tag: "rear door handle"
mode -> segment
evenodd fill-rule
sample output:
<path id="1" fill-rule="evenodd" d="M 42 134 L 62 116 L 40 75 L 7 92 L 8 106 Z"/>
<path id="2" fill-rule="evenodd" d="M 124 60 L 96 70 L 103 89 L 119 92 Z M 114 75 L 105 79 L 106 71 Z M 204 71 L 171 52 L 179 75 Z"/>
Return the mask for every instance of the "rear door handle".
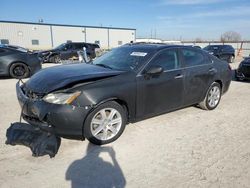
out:
<path id="1" fill-rule="evenodd" d="M 208 72 L 211 73 L 215 73 L 216 71 L 216 69 L 214 68 L 210 68 Z"/>
<path id="2" fill-rule="evenodd" d="M 183 78 L 183 75 L 181 74 L 179 74 L 175 76 L 175 79 L 179 79 Z"/>

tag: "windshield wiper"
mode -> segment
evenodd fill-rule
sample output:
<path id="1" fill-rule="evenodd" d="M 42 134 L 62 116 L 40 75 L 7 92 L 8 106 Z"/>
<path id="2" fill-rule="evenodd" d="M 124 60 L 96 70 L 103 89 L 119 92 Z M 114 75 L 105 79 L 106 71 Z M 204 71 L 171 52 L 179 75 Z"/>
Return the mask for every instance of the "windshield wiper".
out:
<path id="1" fill-rule="evenodd" d="M 113 68 L 105 64 L 96 64 L 94 65 L 105 67 L 103 68 L 113 69 Z"/>

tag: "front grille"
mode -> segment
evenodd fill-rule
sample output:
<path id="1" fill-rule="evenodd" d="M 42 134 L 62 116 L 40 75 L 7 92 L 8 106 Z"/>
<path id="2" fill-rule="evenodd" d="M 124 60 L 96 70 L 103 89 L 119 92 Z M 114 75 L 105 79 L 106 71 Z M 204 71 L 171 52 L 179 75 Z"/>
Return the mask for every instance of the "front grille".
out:
<path id="1" fill-rule="evenodd" d="M 31 90 L 30 90 L 24 85 L 22 88 L 23 93 L 29 98 L 33 100 L 38 100 L 43 98 L 44 96 L 44 94 L 34 92 Z"/>

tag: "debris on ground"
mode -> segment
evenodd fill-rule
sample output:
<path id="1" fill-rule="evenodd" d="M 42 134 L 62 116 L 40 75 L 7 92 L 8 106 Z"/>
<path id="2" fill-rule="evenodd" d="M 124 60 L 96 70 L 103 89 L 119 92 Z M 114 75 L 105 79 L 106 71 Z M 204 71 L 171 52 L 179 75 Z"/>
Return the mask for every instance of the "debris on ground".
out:
<path id="1" fill-rule="evenodd" d="M 11 124 L 11 125 L 7 130 L 6 135 L 7 139 L 5 143 L 13 146 L 18 145 L 22 145 L 26 146 L 30 148 L 32 152 L 32 156 L 37 157 L 41 156 L 48 155 L 52 158 L 56 155 L 59 149 L 61 142 L 61 138 L 53 134 L 43 131 L 39 128 L 29 124 L 16 122 L 16 123 Z"/>

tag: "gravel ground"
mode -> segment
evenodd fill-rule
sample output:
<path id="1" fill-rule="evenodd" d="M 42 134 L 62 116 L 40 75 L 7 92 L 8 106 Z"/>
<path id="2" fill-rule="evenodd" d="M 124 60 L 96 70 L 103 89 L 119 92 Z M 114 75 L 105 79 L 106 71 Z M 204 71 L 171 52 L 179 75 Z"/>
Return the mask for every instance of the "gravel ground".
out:
<path id="1" fill-rule="evenodd" d="M 224 95 L 218 108 L 213 111 L 204 111 L 195 107 L 190 107 L 146 120 L 127 126 L 122 136 L 114 143 L 101 147 L 91 145 L 88 141 L 76 141 L 63 139 L 61 147 L 56 157 L 51 159 L 47 156 L 36 158 L 32 157 L 29 149 L 22 146 L 13 147 L 5 144 L 5 133 L 11 122 L 19 121 L 20 108 L 16 99 L 15 88 L 16 79 L 1 79 L 0 84 L 0 128 L 0 187 L 32 188 L 37 187 L 56 187 L 60 188 L 67 187 L 161 187 L 223 187 L 227 188 L 244 187 L 250 187 L 250 97 L 250 83 L 233 81 L 229 91 Z M 236 67 L 237 63 L 232 65 Z"/>

